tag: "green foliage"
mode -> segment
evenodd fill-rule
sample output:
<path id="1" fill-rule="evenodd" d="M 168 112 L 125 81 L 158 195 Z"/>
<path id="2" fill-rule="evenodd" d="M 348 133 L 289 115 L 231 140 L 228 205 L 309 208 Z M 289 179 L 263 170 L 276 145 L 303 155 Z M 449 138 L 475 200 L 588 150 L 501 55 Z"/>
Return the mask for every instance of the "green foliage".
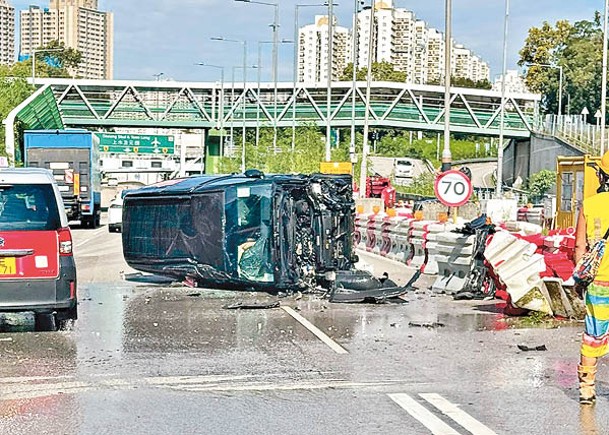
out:
<path id="1" fill-rule="evenodd" d="M 555 185 L 556 181 L 556 172 L 549 170 L 542 170 L 538 172 L 531 175 L 528 180 L 528 189 L 531 196 L 537 198 L 541 198 Z"/>
<path id="2" fill-rule="evenodd" d="M 259 147 L 255 146 L 255 135 L 253 130 L 249 131 L 246 140 L 246 169 L 258 168 L 266 173 L 303 173 L 308 174 L 320 171 L 320 162 L 325 161 L 325 150 L 324 131 L 313 125 L 297 126 L 294 148 L 292 153 L 292 129 L 278 129 L 277 148 L 273 149 L 273 129 L 266 127 L 260 129 Z M 224 173 L 239 172 L 241 163 L 241 144 L 239 134 L 235 130 L 235 144 L 237 145 L 234 157 L 225 157 L 220 160 L 220 172 Z M 342 143 L 339 147 L 332 150 L 332 161 L 349 161 L 349 151 L 347 143 Z M 356 140 L 356 148 L 361 154 L 361 134 Z M 354 177 L 359 177 L 359 168 L 356 164 Z"/>
<path id="3" fill-rule="evenodd" d="M 268 127 L 260 128 L 259 147 L 255 145 L 255 129 L 248 129 L 246 139 L 246 169 L 259 169 L 266 173 L 309 173 L 319 172 L 321 163 L 325 158 L 325 129 L 312 125 L 297 126 L 295 146 L 292 154 L 292 129 L 278 129 L 277 148 L 273 149 L 273 129 Z M 440 163 L 436 156 L 437 139 L 435 135 L 410 142 L 410 132 L 396 129 L 378 129 L 381 139 L 377 141 L 375 153 L 373 141 L 369 142 L 373 155 L 387 157 L 407 157 L 430 160 L 435 167 L 439 167 Z M 451 139 L 451 149 L 454 161 L 487 156 L 485 152 L 484 138 L 466 138 L 459 140 Z M 241 129 L 235 129 L 235 152 L 233 157 L 220 158 L 219 169 L 221 173 L 240 173 L 241 159 Z M 400 191 L 433 197 L 433 176 L 423 176 L 414 180 L 411 186 L 398 188 Z M 341 140 L 338 147 L 332 149 L 331 160 L 345 162 L 350 160 L 349 150 L 350 136 L 348 129 L 341 129 Z M 357 130 L 355 139 L 356 153 L 360 160 L 364 136 Z M 353 168 L 355 181 L 359 183 L 361 159 Z M 367 165 L 369 174 L 373 174 L 370 160 Z M 494 146 L 488 156 L 496 156 L 496 150 Z M 476 152 L 476 141 L 479 145 L 479 153 Z M 439 147 L 443 147 L 442 140 Z"/>
<path id="4" fill-rule="evenodd" d="M 525 78 L 526 85 L 533 91 L 543 94 L 542 109 L 547 113 L 556 113 L 558 108 L 559 82 L 559 67 L 563 68 L 563 112 L 566 108 L 565 99 L 570 96 L 570 113 L 580 113 L 585 106 L 590 113 L 588 122 L 594 122 L 593 115 L 600 106 L 600 95 L 602 71 L 602 29 L 597 15 L 593 21 L 579 21 L 572 24 L 565 20 L 557 21 L 554 26 L 545 21 L 541 27 L 530 28 L 524 47 L 520 51 L 519 66 L 529 66 Z M 538 66 L 542 64 L 555 67 Z"/>
<path id="5" fill-rule="evenodd" d="M 32 86 L 26 82 L 26 78 L 31 77 L 32 60 L 28 59 L 10 66 L 0 66 L 0 119 L 5 119 L 10 112 L 32 94 L 34 90 Z M 65 47 L 63 43 L 53 41 L 43 48 L 64 50 L 62 51 L 36 54 L 36 77 L 69 77 L 68 68 L 75 68 L 81 61 L 81 53 L 77 50 Z M 0 155 L 6 155 L 5 142 L 5 129 L 0 127 Z M 17 120 L 16 125 L 16 136 L 20 136 L 21 132 L 28 127 Z M 16 161 L 20 160 L 20 156 L 16 155 Z M 15 151 L 19 153 L 18 146 Z"/>
<path id="6" fill-rule="evenodd" d="M 70 77 L 69 70 L 77 67 L 82 62 L 82 54 L 78 50 L 71 48 L 66 48 L 63 42 L 59 42 L 54 40 L 47 45 L 36 50 L 42 50 L 47 49 L 54 50 L 59 49 L 63 51 L 43 52 L 36 53 L 36 77 L 46 77 L 65 78 Z M 0 66 L 0 76 L 5 77 L 19 77 L 24 78 L 31 77 L 32 73 L 32 58 L 7 66 Z"/>
<path id="7" fill-rule="evenodd" d="M 413 178 L 412 182 L 407 186 L 396 186 L 396 191 L 403 193 L 407 193 L 419 195 L 429 197 L 435 197 L 434 188 L 434 184 L 435 178 L 434 174 L 428 173 L 423 173 L 418 176 Z"/>
<path id="8" fill-rule="evenodd" d="M 12 78 L 4 76 L 0 76 L 0 119 L 5 119 L 10 112 L 23 101 L 30 96 L 33 90 L 31 86 L 27 83 L 25 79 L 19 78 Z M 0 129 L 0 155 L 6 156 L 5 141 L 5 129 L 3 125 Z M 19 123 L 17 123 L 16 128 L 16 132 L 17 132 L 24 127 Z"/>
<path id="9" fill-rule="evenodd" d="M 435 165 L 439 165 L 439 160 L 437 157 L 438 147 L 437 136 L 433 135 L 410 141 L 410 132 L 401 130 L 390 130 L 380 138 L 376 145 L 376 155 L 388 157 L 407 157 L 430 160 Z M 496 147 L 491 147 L 490 152 L 486 153 L 485 143 L 489 142 L 488 138 L 468 138 L 459 140 L 451 137 L 451 149 L 452 157 L 455 161 L 475 158 L 490 157 L 495 157 L 497 152 Z M 444 146 L 443 137 L 440 137 L 440 154 Z M 416 131 L 412 133 L 416 136 Z M 478 142 L 478 148 L 475 146 Z"/>
<path id="10" fill-rule="evenodd" d="M 475 81 L 471 79 L 462 77 L 451 77 L 451 86 L 466 88 L 485 89 L 492 89 L 492 83 L 486 79 L 478 81 Z M 433 85 L 441 85 L 440 81 L 431 81 L 426 84 Z"/>
<path id="11" fill-rule="evenodd" d="M 374 62 L 372 65 L 372 81 L 381 81 L 404 82 L 406 81 L 406 73 L 395 70 L 393 65 L 387 61 L 379 62 Z M 339 80 L 344 81 L 351 81 L 353 74 L 353 63 L 348 63 Z M 367 68 L 365 67 L 357 70 L 357 81 L 367 81 Z"/>

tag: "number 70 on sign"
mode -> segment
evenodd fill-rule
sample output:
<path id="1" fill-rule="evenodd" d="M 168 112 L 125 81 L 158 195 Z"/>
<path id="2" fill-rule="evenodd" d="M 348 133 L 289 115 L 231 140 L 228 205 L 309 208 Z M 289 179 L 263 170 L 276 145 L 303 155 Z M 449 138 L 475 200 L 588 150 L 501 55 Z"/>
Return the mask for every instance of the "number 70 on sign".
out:
<path id="1" fill-rule="evenodd" d="M 440 174 L 436 179 L 434 185 L 435 194 L 438 200 L 445 205 L 451 207 L 458 207 L 464 205 L 470 198 L 473 192 L 473 189 L 471 181 L 464 173 L 456 170 L 450 170 Z"/>

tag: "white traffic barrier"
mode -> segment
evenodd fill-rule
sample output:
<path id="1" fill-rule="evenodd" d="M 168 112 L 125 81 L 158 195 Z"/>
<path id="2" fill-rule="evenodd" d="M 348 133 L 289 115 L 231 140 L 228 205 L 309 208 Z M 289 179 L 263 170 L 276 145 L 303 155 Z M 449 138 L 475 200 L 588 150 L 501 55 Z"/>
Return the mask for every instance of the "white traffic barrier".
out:
<path id="1" fill-rule="evenodd" d="M 485 258 L 494 269 L 495 273 L 504 284 L 513 304 L 518 307 L 530 310 L 537 311 L 552 315 L 553 313 L 550 303 L 550 298 L 541 278 L 540 274 L 546 270 L 546 266 L 543 255 L 535 253 L 537 246 L 524 240 L 520 239 L 505 231 L 498 231 L 487 246 L 484 253 Z"/>
<path id="2" fill-rule="evenodd" d="M 541 234 L 542 230 L 542 226 L 532 223 L 528 222 L 516 221 L 509 221 L 505 223 L 505 229 L 510 232 L 519 233 L 523 235 Z"/>
<path id="3" fill-rule="evenodd" d="M 355 226 L 354 243 L 356 248 L 364 250 L 366 249 L 367 237 L 367 231 L 368 225 L 369 215 L 365 214 L 357 214 L 355 220 Z"/>
<path id="4" fill-rule="evenodd" d="M 396 218 L 396 225 L 392 228 L 392 232 L 390 236 L 391 240 L 391 248 L 387 256 L 397 261 L 405 263 L 409 260 L 412 255 L 412 248 L 409 239 L 410 227 L 413 220 L 412 218 Z"/>
<path id="5" fill-rule="evenodd" d="M 543 225 L 544 215 L 544 207 L 534 207 L 530 208 L 526 207 L 523 207 L 518 210 L 517 219 L 518 221 L 527 222 L 539 225 Z"/>
<path id="6" fill-rule="evenodd" d="M 427 226 L 427 237 L 425 246 L 427 251 L 427 261 L 423 270 L 426 275 L 436 275 L 439 271 L 437 260 L 437 255 L 439 255 L 438 246 L 437 235 L 446 232 L 450 232 L 459 227 L 460 226 L 452 223 L 433 223 Z"/>
<path id="7" fill-rule="evenodd" d="M 427 228 L 429 225 L 434 223 L 434 221 L 422 220 L 414 221 L 411 224 L 410 236 L 409 240 L 412 248 L 412 255 L 408 263 L 409 266 L 420 268 L 425 265 L 427 260 L 426 242 L 427 240 Z"/>
<path id="8" fill-rule="evenodd" d="M 437 252 L 435 259 L 438 265 L 438 276 L 431 289 L 437 293 L 455 294 L 463 289 L 465 282 L 473 267 L 473 256 L 476 239 L 476 235 L 465 235 L 458 233 L 450 232 L 436 233 L 436 246 Z"/>

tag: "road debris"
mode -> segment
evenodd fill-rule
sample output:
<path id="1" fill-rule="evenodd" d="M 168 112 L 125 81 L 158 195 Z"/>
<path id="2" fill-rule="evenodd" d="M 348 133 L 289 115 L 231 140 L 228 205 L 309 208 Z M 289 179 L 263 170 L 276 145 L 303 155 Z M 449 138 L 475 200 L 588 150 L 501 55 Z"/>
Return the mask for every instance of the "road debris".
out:
<path id="1" fill-rule="evenodd" d="M 517 346 L 519 350 L 524 351 L 522 352 L 537 351 L 547 351 L 545 344 L 537 346 L 529 346 L 521 344 L 518 344 Z"/>
<path id="2" fill-rule="evenodd" d="M 264 303 L 250 303 L 240 302 L 223 306 L 223 308 L 228 309 L 246 309 L 250 310 L 259 309 L 268 309 L 277 308 L 281 305 L 279 301 Z"/>

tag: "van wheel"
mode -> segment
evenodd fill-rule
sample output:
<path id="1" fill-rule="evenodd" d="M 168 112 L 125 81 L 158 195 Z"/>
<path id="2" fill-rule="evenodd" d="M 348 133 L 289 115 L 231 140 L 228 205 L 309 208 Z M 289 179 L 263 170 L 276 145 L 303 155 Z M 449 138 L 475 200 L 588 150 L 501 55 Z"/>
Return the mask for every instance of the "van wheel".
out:
<path id="1" fill-rule="evenodd" d="M 35 313 L 35 331 L 57 331 L 57 324 L 55 315 L 52 313 Z"/>
<path id="2" fill-rule="evenodd" d="M 78 318 L 77 305 L 74 306 L 74 307 L 58 313 L 55 316 L 55 330 L 59 331 L 72 330 L 75 322 Z"/>

